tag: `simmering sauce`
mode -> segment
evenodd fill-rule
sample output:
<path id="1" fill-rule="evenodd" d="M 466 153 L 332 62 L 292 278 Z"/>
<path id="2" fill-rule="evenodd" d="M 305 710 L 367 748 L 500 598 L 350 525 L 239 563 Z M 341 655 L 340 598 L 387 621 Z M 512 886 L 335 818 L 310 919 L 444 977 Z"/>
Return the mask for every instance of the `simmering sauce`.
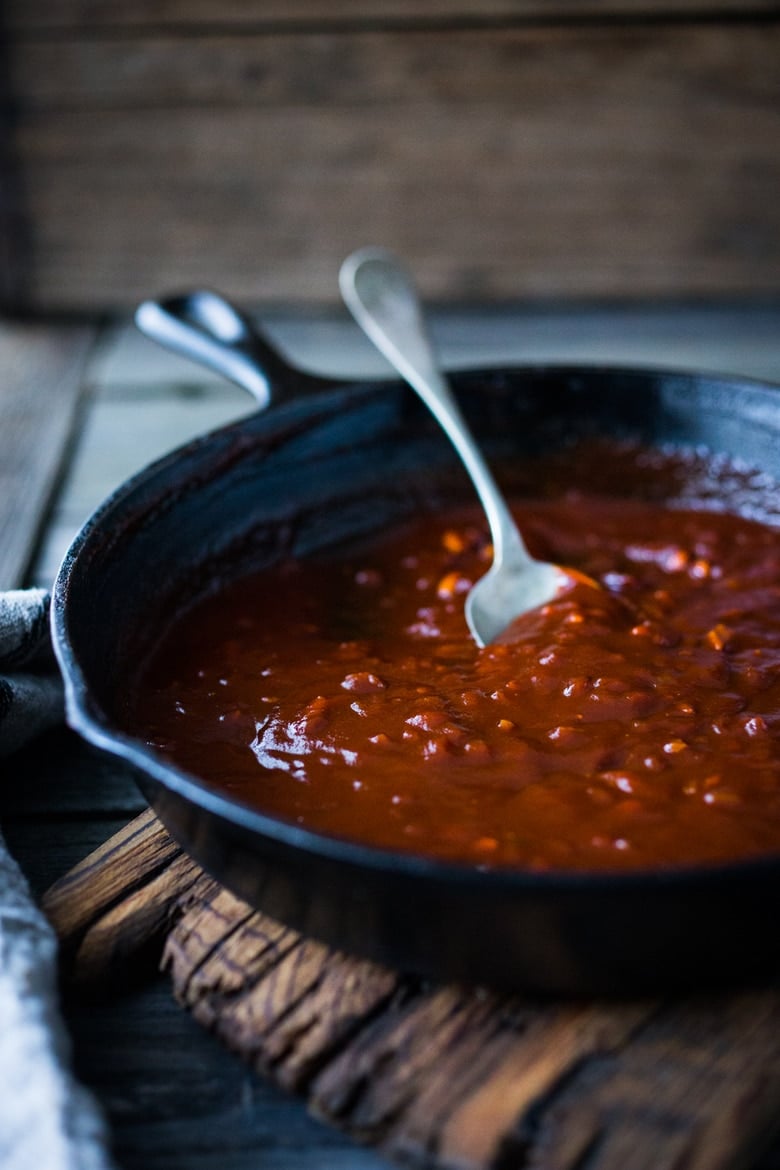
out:
<path id="1" fill-rule="evenodd" d="M 546 607 L 518 619 L 497 644 L 478 650 L 462 616 L 465 593 L 486 568 L 492 553 L 479 511 L 455 507 L 405 523 L 355 552 L 303 563 L 287 562 L 225 587 L 173 622 L 128 700 L 128 725 L 162 755 L 231 796 L 290 823 L 371 845 L 480 866 L 551 870 L 622 870 L 753 857 L 780 850 L 780 542 L 776 528 L 725 511 L 665 505 L 658 496 L 665 468 L 657 458 L 645 492 L 637 470 L 637 488 L 614 494 L 562 491 L 512 505 L 533 553 L 580 570 L 600 581 L 601 591 L 577 585 Z M 669 495 L 681 470 L 670 462 Z"/>

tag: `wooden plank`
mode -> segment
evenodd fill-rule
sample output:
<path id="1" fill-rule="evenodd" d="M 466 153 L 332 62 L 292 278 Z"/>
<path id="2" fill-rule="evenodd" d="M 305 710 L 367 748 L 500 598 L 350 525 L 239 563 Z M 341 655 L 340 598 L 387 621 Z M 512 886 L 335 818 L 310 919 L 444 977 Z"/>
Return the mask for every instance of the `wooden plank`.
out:
<path id="1" fill-rule="evenodd" d="M 153 813 L 147 809 L 63 877 L 49 891 L 43 902 L 50 921 L 55 924 L 60 941 L 67 948 L 79 940 L 90 925 L 111 910 L 121 898 L 131 898 L 138 887 L 151 884 L 180 854 L 178 847 L 161 828 Z M 169 905 L 176 896 L 175 892 L 169 896 Z M 116 863 L 119 855 L 125 864 Z"/>
<path id="2" fill-rule="evenodd" d="M 131 29 L 172 26 L 245 27 L 252 28 L 310 23 L 320 27 L 348 22 L 356 27 L 372 23 L 387 24 L 401 20 L 413 24 L 504 19 L 578 20 L 608 17 L 707 16 L 714 14 L 742 15 L 746 7 L 737 0 L 483 0 L 479 4 L 472 0 L 297 0 L 293 7 L 284 0 L 265 0 L 261 6 L 251 0 L 225 0 L 218 4 L 211 0 L 126 0 L 122 3 L 94 3 L 89 0 L 6 0 L 7 24 L 14 29 L 80 28 L 99 29 L 117 27 Z M 750 0 L 751 12 L 777 12 L 777 0 Z"/>
<path id="3" fill-rule="evenodd" d="M 10 852 L 22 869 L 36 897 L 40 896 L 53 882 L 122 827 L 126 819 L 99 815 L 70 822 L 55 815 L 46 818 L 2 820 L 2 836 Z M 13 783 L 15 756 L 11 762 L 4 762 L 4 772 Z"/>
<path id="4" fill-rule="evenodd" d="M 738 1170 L 767 1148 L 780 1123 L 780 990 L 768 988 L 657 1001 L 593 1002 L 542 1001 L 455 986 L 431 986 L 308 940 L 250 908 L 178 858 L 160 824 L 145 814 L 55 886 L 43 902 L 67 947 L 81 940 L 75 966 L 97 986 L 114 975 L 119 954 L 125 971 L 167 918 L 179 917 L 167 939 L 164 959 L 178 997 L 199 1022 L 277 1084 L 305 1095 L 313 1112 L 403 1164 L 433 1170 L 493 1170 L 510 1165 L 543 1166 L 550 1170 L 601 1170 Z"/>
<path id="5" fill-rule="evenodd" d="M 13 103 L 11 88 L 10 49 L 4 38 L 0 34 L 0 305 L 17 303 L 21 295 L 22 286 L 20 280 L 25 260 L 26 244 L 21 195 L 14 157 L 13 133 L 10 114 Z"/>
<path id="6" fill-rule="evenodd" d="M 341 36 L 326 41 L 253 39 L 257 78 L 234 82 L 235 104 L 183 106 L 183 80 L 166 90 L 164 55 L 150 65 L 156 84 L 115 83 L 126 95 L 115 109 L 29 110 L 19 118 L 17 143 L 32 227 L 28 298 L 37 307 L 125 306 L 153 290 L 207 283 L 252 301 L 334 302 L 338 263 L 356 244 L 383 241 L 412 260 L 429 295 L 449 300 L 772 293 L 780 289 L 780 111 L 778 71 L 780 24 L 644 28 Z M 168 57 L 173 78 L 179 56 L 194 100 L 224 83 L 234 58 L 201 71 L 199 47 L 171 41 Z M 254 85 L 268 100 L 244 101 Z"/>
<path id="7" fill-rule="evenodd" d="M 726 24 L 624 28 L 611 26 L 580 29 L 561 27 L 506 28 L 302 33 L 294 30 L 252 34 L 150 35 L 129 41 L 123 34 L 18 41 L 10 62 L 12 88 L 19 111 L 170 109 L 187 107 L 332 108 L 381 107 L 392 101 L 398 111 L 427 104 L 459 111 L 472 106 L 512 107 L 516 118 L 541 107 L 571 113 L 574 98 L 616 106 L 629 99 L 632 107 L 625 113 L 641 133 L 645 126 L 636 119 L 642 107 L 652 115 L 683 97 L 728 109 L 738 100 L 766 110 L 780 94 L 776 65 L 779 34 L 777 24 L 755 21 L 731 27 Z"/>
<path id="8" fill-rule="evenodd" d="M 475 310 L 431 308 L 428 326 L 443 364 L 455 368 L 536 362 L 650 365 L 734 373 L 780 382 L 780 303 L 769 302 L 738 304 L 650 304 L 506 306 Z M 247 398 L 215 375 L 148 341 L 130 324 L 115 331 L 111 343 L 91 365 L 92 379 L 98 388 L 91 412 L 143 401 L 143 413 L 153 412 L 156 396 L 166 394 L 183 403 L 178 431 L 169 428 L 170 443 L 182 441 L 188 434 L 184 405 L 198 414 L 213 397 L 224 404 L 225 418 L 236 417 Z M 389 377 L 389 366 L 344 310 L 285 313 L 270 307 L 256 317 L 256 325 L 285 356 L 298 367 L 345 380 Z M 117 432 L 127 436 L 131 422 L 129 410 L 115 418 Z M 104 447 L 110 446 L 108 420 L 100 433 Z M 97 455 L 97 428 L 90 461 Z M 134 430 L 131 445 L 143 447 Z M 92 461 L 81 470 L 88 479 Z"/>
<path id="9" fill-rule="evenodd" d="M 53 816 L 72 821 L 97 815 L 128 819 L 147 807 L 130 769 L 115 758 L 88 745 L 73 733 L 61 727 L 42 735 L 15 755 L 13 761 L 13 783 L 5 784 L 0 805 L 0 824 L 7 825 L 13 820 L 49 819 Z"/>
<path id="10" fill-rule="evenodd" d="M 93 1090 L 109 1118 L 115 1164 L 123 1170 L 388 1170 L 388 1161 L 354 1144 L 348 1137 L 308 1116 L 300 1100 L 282 1093 L 270 1082 L 253 1074 L 174 1002 L 167 978 L 159 977 L 116 998 L 68 999 L 66 1017 L 74 1043 L 79 1078 Z"/>
<path id="11" fill-rule="evenodd" d="M 682 1164 L 704 1168 L 739 1166 L 770 1142 L 780 1120 L 780 995 L 776 990 L 658 1003 L 537 1003 L 522 996 L 504 997 L 457 987 L 421 987 L 401 978 L 393 984 L 384 970 L 300 940 L 258 976 L 254 968 L 241 985 L 241 953 L 253 954 L 255 938 L 269 935 L 269 919 L 247 912 L 212 889 L 188 909 L 166 944 L 177 993 L 193 1014 L 238 1052 L 283 1085 L 306 1093 L 311 1110 L 405 1165 L 480 1170 L 516 1163 L 574 1170 L 588 1150 L 592 1170 L 657 1170 Z M 230 939 L 230 954 L 222 956 L 222 939 Z"/>
<path id="12" fill-rule="evenodd" d="M 163 373 L 152 389 L 132 382 L 119 395 L 97 390 L 81 429 L 63 486 L 57 497 L 30 576 L 35 583 L 49 588 L 70 544 L 80 527 L 101 502 L 127 478 L 186 440 L 205 433 L 254 409 L 250 395 L 193 368 L 195 382 L 183 385 L 166 381 Z M 203 377 L 205 385 L 198 384 L 197 377 Z"/>
<path id="13" fill-rule="evenodd" d="M 86 358 L 96 333 L 92 327 L 74 328 L 28 323 L 0 322 L 0 589 L 21 585 L 39 534 L 39 527 L 61 468 L 64 453 L 72 429 L 81 390 Z"/>
<path id="14" fill-rule="evenodd" d="M 499 146 L 494 116 L 471 112 L 460 119 L 459 131 L 447 117 L 418 116 L 415 143 L 402 143 L 383 114 L 345 119 L 336 129 L 345 153 L 359 156 L 373 139 L 387 144 L 388 171 L 371 161 L 342 168 L 324 144 L 335 128 L 330 120 L 293 113 L 274 119 L 204 113 L 196 121 L 158 114 L 112 123 L 99 117 L 73 118 L 64 129 L 73 153 L 80 153 L 87 194 L 82 200 L 79 167 L 64 160 L 54 190 L 47 183 L 52 170 L 45 143 L 30 143 L 38 156 L 29 160 L 36 235 L 30 270 L 28 304 L 85 309 L 92 302 L 121 308 L 151 292 L 177 286 L 219 285 L 234 297 L 259 301 L 334 302 L 338 264 L 355 245 L 376 240 L 394 248 L 413 262 L 427 295 L 444 300 L 775 293 L 780 285 L 778 202 L 769 202 L 766 178 L 744 179 L 761 152 L 750 135 L 725 147 L 707 174 L 702 162 L 681 152 L 663 159 L 667 140 L 644 149 L 627 138 L 618 146 L 592 151 L 574 146 L 562 157 L 549 159 L 543 140 Z M 230 135 L 255 134 L 259 143 L 295 142 L 282 171 L 262 173 Z M 142 158 L 129 146 L 126 162 L 104 168 L 97 152 L 127 135 L 128 123 L 148 125 L 151 152 Z M 187 171 L 190 197 L 180 202 L 166 198 L 178 162 Z M 238 207 L 227 193 L 232 230 L 223 230 L 222 185 L 230 173 Z M 456 148 L 460 130 L 471 136 L 472 148 L 459 161 L 441 157 Z M 141 238 L 116 231 L 116 220 L 144 224 Z M 138 190 L 139 174 L 155 175 L 147 190 Z M 183 158 L 182 142 L 199 140 Z"/>

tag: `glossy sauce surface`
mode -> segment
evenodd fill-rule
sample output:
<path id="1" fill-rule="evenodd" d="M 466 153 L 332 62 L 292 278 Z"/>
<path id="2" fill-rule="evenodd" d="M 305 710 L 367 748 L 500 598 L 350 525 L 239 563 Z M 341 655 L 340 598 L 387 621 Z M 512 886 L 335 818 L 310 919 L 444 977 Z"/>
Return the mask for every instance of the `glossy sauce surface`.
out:
<path id="1" fill-rule="evenodd" d="M 377 846 L 482 866 L 566 870 L 613 870 L 722 861 L 780 851 L 780 541 L 777 529 L 729 513 L 665 505 L 658 499 L 665 472 L 662 459 L 647 473 L 640 453 L 623 471 L 620 494 L 550 491 L 546 498 L 517 500 L 513 510 L 533 552 L 592 575 L 604 585 L 599 591 L 577 586 L 545 608 L 518 620 L 499 643 L 478 651 L 462 618 L 464 593 L 488 565 L 491 550 L 479 511 L 461 508 L 421 517 L 377 538 L 371 547 L 327 561 L 287 563 L 228 586 L 175 621 L 129 697 L 126 724 L 164 756 L 245 803 L 307 828 Z M 669 464 L 669 495 L 679 494 L 680 462 Z"/>

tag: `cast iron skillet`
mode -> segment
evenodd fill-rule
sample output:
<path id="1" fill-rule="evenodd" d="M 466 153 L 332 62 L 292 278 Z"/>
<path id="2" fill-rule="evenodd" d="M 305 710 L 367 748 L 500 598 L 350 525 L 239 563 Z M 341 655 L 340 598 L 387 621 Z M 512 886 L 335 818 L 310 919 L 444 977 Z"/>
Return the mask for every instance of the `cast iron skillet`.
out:
<path id="1" fill-rule="evenodd" d="M 86 738 L 131 765 L 151 805 L 184 848 L 225 885 L 259 908 L 327 943 L 427 976 L 544 992 L 630 994 L 755 977 L 778 970 L 780 949 L 777 921 L 780 855 L 747 863 L 619 875 L 490 872 L 372 849 L 315 834 L 243 807 L 169 764 L 121 728 L 122 692 L 171 611 L 216 587 L 225 576 L 268 565 L 290 551 L 302 557 L 381 528 L 439 499 L 472 498 L 470 486 L 443 436 L 414 395 L 398 382 L 340 383 L 295 370 L 253 332 L 246 321 L 214 294 L 197 294 L 140 310 L 142 326 L 246 385 L 249 381 L 263 406 L 273 397 L 273 407 L 190 443 L 143 471 L 119 489 L 87 523 L 65 558 L 54 591 L 52 630 L 65 680 L 69 723 Z M 466 414 L 494 463 L 509 454 L 521 466 L 523 458 L 581 435 L 624 436 L 655 444 L 702 445 L 760 468 L 748 506 L 779 521 L 772 479 L 780 479 L 780 393 L 777 386 L 658 370 L 537 366 L 455 373 L 452 380 Z"/>

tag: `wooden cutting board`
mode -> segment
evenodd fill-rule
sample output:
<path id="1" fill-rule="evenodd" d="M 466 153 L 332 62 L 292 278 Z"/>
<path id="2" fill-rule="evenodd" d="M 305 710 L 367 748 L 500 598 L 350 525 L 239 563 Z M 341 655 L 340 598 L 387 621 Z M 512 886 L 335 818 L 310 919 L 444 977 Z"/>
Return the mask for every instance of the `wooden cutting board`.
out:
<path id="1" fill-rule="evenodd" d="M 163 963 L 180 1003 L 256 1069 L 306 1099 L 313 1113 L 408 1166 L 437 1170 L 725 1170 L 749 1166 L 780 1128 L 780 990 L 774 987 L 677 999 L 620 1002 L 539 1000 L 452 985 L 434 985 L 327 948 L 254 911 L 210 878 L 178 848 L 151 812 L 145 812 L 53 886 L 45 896 L 44 907 L 61 940 L 65 979 L 90 996 Z"/>

